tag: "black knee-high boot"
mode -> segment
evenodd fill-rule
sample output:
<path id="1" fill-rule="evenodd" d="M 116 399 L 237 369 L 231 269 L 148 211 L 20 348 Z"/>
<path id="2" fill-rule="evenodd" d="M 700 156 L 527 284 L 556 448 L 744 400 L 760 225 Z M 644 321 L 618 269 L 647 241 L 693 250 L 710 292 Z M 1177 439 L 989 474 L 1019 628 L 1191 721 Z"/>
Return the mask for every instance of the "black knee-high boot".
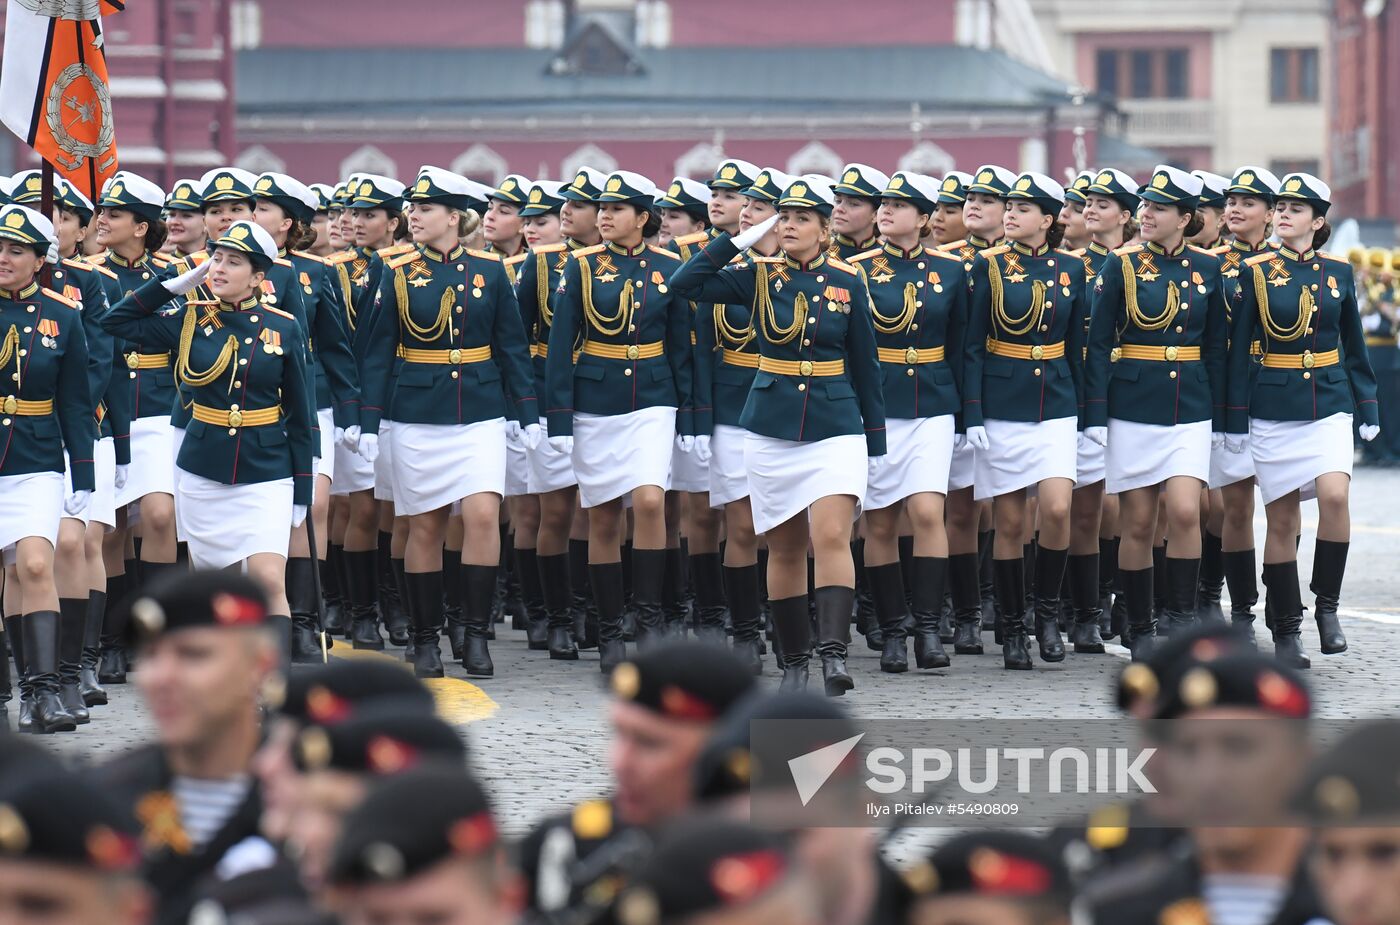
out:
<path id="1" fill-rule="evenodd" d="M 567 554 L 536 555 L 539 584 L 547 626 L 546 643 L 550 658 L 554 660 L 578 660 L 578 649 L 572 633 L 573 621 L 570 606 L 572 594 L 571 590 L 569 558 Z"/>
<path id="2" fill-rule="evenodd" d="M 777 643 L 781 652 L 780 660 L 783 670 L 783 677 L 780 683 L 780 691 L 805 690 L 807 686 L 811 646 L 811 625 L 809 616 L 807 594 L 770 601 Z"/>
<path id="3" fill-rule="evenodd" d="M 102 617 L 99 658 L 97 670 L 98 679 L 103 685 L 125 684 L 128 665 L 126 646 L 126 637 L 129 608 L 125 600 L 128 588 L 129 573 L 107 577 L 106 608 Z"/>
<path id="4" fill-rule="evenodd" d="M 914 548 L 914 539 L 912 535 L 900 535 L 897 540 L 899 563 L 901 567 L 901 574 L 905 597 L 906 611 L 905 624 L 906 636 L 914 633 L 913 606 L 913 597 L 914 579 L 913 570 Z"/>
<path id="5" fill-rule="evenodd" d="M 599 611 L 592 592 L 587 540 L 569 539 L 568 544 L 569 574 L 570 578 L 572 631 L 579 650 L 598 648 L 599 632 Z"/>
<path id="6" fill-rule="evenodd" d="M 1338 617 L 1339 601 L 1349 547 L 1349 543 L 1320 540 L 1316 541 L 1310 590 L 1315 594 L 1315 607 L 1314 614 L 1319 633 L 1322 654 L 1338 654 L 1347 651 L 1347 642 Z"/>
<path id="7" fill-rule="evenodd" d="M 1263 565 L 1263 574 L 1267 597 L 1266 608 L 1273 613 L 1273 637 L 1275 645 L 1275 656 L 1279 661 L 1292 667 L 1302 669 L 1310 667 L 1310 660 L 1303 650 L 1301 642 L 1301 628 L 1303 612 L 1296 559 L 1281 563 Z"/>
<path id="8" fill-rule="evenodd" d="M 86 724 L 91 720 L 80 689 L 82 652 L 88 602 L 86 598 L 59 598 L 59 664 L 58 669 L 59 697 L 64 709 L 70 714 L 78 725 Z"/>
<path id="9" fill-rule="evenodd" d="M 1167 594 L 1164 613 L 1166 622 L 1170 624 L 1172 633 L 1189 631 L 1196 623 L 1200 560 L 1194 559 L 1167 557 L 1165 563 Z"/>
<path id="10" fill-rule="evenodd" d="M 667 616 L 663 607 L 665 580 L 668 570 L 674 579 L 676 572 L 667 569 L 667 562 L 673 562 L 680 555 L 678 550 L 656 549 L 642 549 L 634 546 L 632 550 L 633 606 L 637 614 L 638 630 L 638 645 L 645 648 L 663 641 L 667 634 Z M 681 621 L 673 630 L 684 636 L 684 625 Z"/>
<path id="11" fill-rule="evenodd" d="M 759 578 L 757 565 L 735 567 L 725 566 L 723 572 L 726 597 L 733 627 L 733 652 L 757 674 L 762 670 L 762 662 L 758 647 L 762 627 L 759 594 Z"/>
<path id="12" fill-rule="evenodd" d="M 1133 661 L 1142 661 L 1151 655 L 1156 642 L 1157 625 L 1154 606 L 1154 567 L 1132 570 L 1119 568 L 1119 578 L 1123 585 L 1126 611 L 1128 644 L 1131 650 Z"/>
<path id="13" fill-rule="evenodd" d="M 1100 553 L 1069 555 L 1067 562 L 1067 581 L 1074 618 L 1071 639 L 1075 652 L 1097 654 L 1105 651 L 1100 629 L 1101 610 L 1099 592 Z"/>
<path id="14" fill-rule="evenodd" d="M 1028 632 L 1034 632 L 1035 602 L 1036 589 L 1035 584 L 1038 543 L 1034 538 L 1031 542 L 1023 544 L 1023 560 L 1024 600 L 1023 607 L 1019 612 L 1023 618 Z"/>
<path id="15" fill-rule="evenodd" d="M 96 670 L 100 655 L 101 634 L 107 599 L 106 591 L 89 590 L 84 626 L 82 658 L 80 674 L 80 690 L 85 704 L 89 707 L 106 704 L 109 699 L 97 676 Z"/>
<path id="16" fill-rule="evenodd" d="M 347 620 L 345 610 L 345 595 L 343 574 L 343 546 L 331 543 L 327 543 L 327 558 L 321 563 L 323 584 L 322 593 L 325 604 L 325 624 L 323 628 L 328 636 L 345 636 L 347 629 Z"/>
<path id="17" fill-rule="evenodd" d="M 952 554 L 949 558 L 948 577 L 955 623 L 954 654 L 982 654 L 981 625 L 982 610 L 981 605 L 979 563 L 977 553 Z"/>
<path id="18" fill-rule="evenodd" d="M 1065 651 L 1059 628 L 1060 606 L 1060 590 L 1063 583 L 1067 557 L 1067 549 L 1052 549 L 1038 546 L 1036 555 L 1035 604 L 1035 627 L 1040 657 L 1046 662 L 1061 662 L 1065 657 Z"/>
<path id="19" fill-rule="evenodd" d="M 523 604 L 528 649 L 542 651 L 548 648 L 548 619 L 545 610 L 537 559 L 536 549 L 515 548 L 515 572 Z"/>
<path id="20" fill-rule="evenodd" d="M 488 647 L 493 621 L 493 603 L 496 595 L 498 566 L 464 564 L 461 569 L 462 607 L 466 633 L 461 663 L 469 677 L 485 678 L 494 676 L 494 669 Z"/>
<path id="21" fill-rule="evenodd" d="M 1166 635 L 1170 630 L 1170 621 L 1163 620 L 1166 606 L 1167 585 L 1165 561 L 1166 557 L 1166 545 L 1152 547 L 1153 575 L 1153 598 L 1154 618 L 1159 621 L 1159 632 Z"/>
<path id="22" fill-rule="evenodd" d="M 402 581 L 400 577 L 403 559 L 395 560 L 391 555 L 392 532 L 379 531 L 377 554 L 378 580 L 377 597 L 381 619 L 393 645 L 407 646 L 411 640 L 408 618 L 401 594 Z"/>
<path id="23" fill-rule="evenodd" d="M 1100 613 L 1099 620 L 1099 631 L 1102 639 L 1110 639 L 1117 635 L 1112 622 L 1113 595 L 1118 567 L 1118 554 L 1119 540 L 1115 537 L 1107 539 L 1099 538 L 1098 574 L 1098 592 Z"/>
<path id="24" fill-rule="evenodd" d="M 940 607 L 945 595 L 949 562 L 948 558 L 916 556 L 911 561 L 913 580 L 912 605 L 915 639 L 914 649 L 916 666 L 921 669 L 944 668 L 951 662 L 943 646 L 940 629 Z"/>
<path id="25" fill-rule="evenodd" d="M 286 560 L 284 574 L 292 628 L 290 656 L 293 664 L 313 664 L 323 662 L 318 635 L 318 620 L 315 583 L 311 559 L 307 557 L 293 557 Z"/>
<path id="26" fill-rule="evenodd" d="M 687 633 L 688 616 L 684 597 L 684 571 L 685 555 L 681 546 L 665 548 L 660 595 L 662 636 L 669 636 L 684 639 Z M 634 542 L 633 591 L 635 600 L 638 577 Z"/>
<path id="27" fill-rule="evenodd" d="M 601 671 L 607 675 L 626 658 L 626 648 L 623 636 L 623 611 L 625 603 L 625 595 L 622 563 L 591 564 L 587 567 L 593 597 L 597 606 L 597 634 Z"/>
<path id="28" fill-rule="evenodd" d="M 28 682 L 32 700 L 32 731 L 45 734 L 76 729 L 77 723 L 73 715 L 66 710 L 60 698 L 59 666 L 60 628 L 60 613 L 55 611 L 35 611 L 20 617 L 19 623 Z"/>
<path id="29" fill-rule="evenodd" d="M 463 595 L 461 550 L 452 550 L 444 547 L 442 554 L 443 594 L 443 612 L 445 628 L 449 643 L 452 660 L 461 661 L 465 644 L 466 630 L 462 607 Z"/>
<path id="30" fill-rule="evenodd" d="M 17 731 L 21 733 L 31 733 L 35 731 L 33 717 L 33 691 L 30 682 L 28 667 L 24 652 L 22 630 L 19 616 L 3 616 L 5 628 L 4 634 L 14 661 L 14 684 L 18 691 L 18 704 Z"/>
<path id="31" fill-rule="evenodd" d="M 727 610 L 723 571 L 720 554 L 716 553 L 693 553 L 689 555 L 689 563 L 695 594 L 696 635 L 700 640 L 722 644 L 726 642 L 725 622 Z"/>
<path id="32" fill-rule="evenodd" d="M 815 594 L 818 635 L 817 649 L 822 661 L 824 687 L 827 696 L 840 696 L 855 686 L 846 668 L 846 657 L 850 634 L 851 616 L 854 605 L 854 587 L 826 586 L 816 589 Z"/>
<path id="33" fill-rule="evenodd" d="M 899 673 L 907 671 L 907 645 L 904 627 L 904 619 L 906 608 L 901 566 L 899 562 L 878 566 L 866 566 L 866 584 L 870 590 L 874 605 L 876 618 L 884 635 L 884 643 L 879 666 L 884 673 Z"/>
<path id="34" fill-rule="evenodd" d="M 1004 668 L 1015 670 L 1030 670 L 1033 666 L 1029 650 L 1026 625 L 1023 618 L 1024 596 L 1024 558 L 1010 559 L 994 559 L 993 564 L 998 601 L 1000 605 Z"/>
<path id="35" fill-rule="evenodd" d="M 12 701 L 13 691 L 11 678 L 9 648 L 7 643 L 9 634 L 0 630 L 0 722 L 5 730 L 8 730 L 8 704 Z"/>
<path id="36" fill-rule="evenodd" d="M 358 650 L 383 650 L 385 644 L 380 632 L 377 593 L 381 587 L 377 567 L 378 554 L 375 550 L 357 551 L 346 550 L 345 555 L 347 588 L 351 622 L 350 633 L 352 648 Z"/>
<path id="37" fill-rule="evenodd" d="M 992 630 L 999 634 L 999 604 L 995 590 L 995 571 L 993 567 L 995 530 L 978 531 L 978 575 L 981 610 L 981 631 Z M 1001 640 L 998 635 L 995 639 L 996 644 L 1001 645 Z"/>
<path id="38" fill-rule="evenodd" d="M 857 632 L 865 637 L 868 648 L 875 651 L 882 651 L 884 646 L 884 636 L 876 610 L 872 590 L 869 585 L 867 571 L 865 564 L 865 539 L 861 537 L 852 541 L 850 545 L 856 578 L 854 619 Z M 808 576 L 809 598 L 814 599 L 815 580 L 814 575 L 814 561 L 808 557 Z"/>
<path id="39" fill-rule="evenodd" d="M 1246 634 L 1251 644 L 1255 644 L 1254 618 L 1253 609 L 1258 599 L 1258 583 L 1255 550 L 1251 549 L 1223 552 L 1225 579 L 1231 601 L 1231 624 Z"/>
<path id="40" fill-rule="evenodd" d="M 413 665 L 415 676 L 421 678 L 439 678 L 444 676 L 444 667 L 441 659 L 439 638 L 443 621 L 443 576 L 441 571 L 424 572 L 406 572 L 404 578 L 409 610 L 412 619 L 414 648 Z"/>
<path id="41" fill-rule="evenodd" d="M 1203 531 L 1199 578 L 1197 619 L 1203 622 L 1225 623 L 1221 603 L 1221 593 L 1225 578 L 1222 538 L 1207 531 Z"/>

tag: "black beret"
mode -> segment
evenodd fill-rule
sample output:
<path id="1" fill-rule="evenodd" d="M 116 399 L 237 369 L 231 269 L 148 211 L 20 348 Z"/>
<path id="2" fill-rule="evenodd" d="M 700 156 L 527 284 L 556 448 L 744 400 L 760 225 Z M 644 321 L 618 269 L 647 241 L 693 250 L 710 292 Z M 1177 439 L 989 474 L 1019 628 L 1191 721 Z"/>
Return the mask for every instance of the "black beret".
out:
<path id="1" fill-rule="evenodd" d="M 1312 704 L 1308 686 L 1299 673 L 1269 656 L 1252 651 L 1222 653 L 1218 658 L 1188 663 L 1161 692 L 1154 715 L 1156 719 L 1175 719 L 1196 710 L 1224 707 L 1240 707 L 1254 709 L 1279 718 L 1305 720 L 1310 716 Z"/>
<path id="2" fill-rule="evenodd" d="M 297 868 L 288 860 L 280 858 L 272 865 L 242 873 L 227 879 L 207 878 L 201 891 L 201 897 L 190 910 L 186 925 L 229 925 L 235 921 L 238 925 L 334 925 L 335 919 L 315 907 L 301 882 Z"/>
<path id="3" fill-rule="evenodd" d="M 437 767 L 417 770 L 390 778 L 378 785 L 346 819 L 329 868 L 329 881 L 340 886 L 400 881 L 411 877 L 451 857 L 477 858 L 499 845 L 499 835 L 485 790 L 466 770 Z"/>
<path id="4" fill-rule="evenodd" d="M 1400 822 L 1400 734 L 1400 720 L 1386 719 L 1367 722 L 1352 731 L 1314 761 L 1293 801 L 1293 808 L 1318 825 L 1395 825 Z"/>
<path id="5" fill-rule="evenodd" d="M 268 620 L 268 602 L 265 594 L 255 582 L 239 574 L 219 570 L 193 572 L 171 571 L 154 580 L 130 602 L 131 627 L 138 640 L 148 640 L 162 634 L 182 629 L 202 627 L 254 627 L 263 625 Z"/>
<path id="6" fill-rule="evenodd" d="M 937 847 L 925 858 L 904 871 L 902 877 L 906 887 L 914 897 L 933 897 L 956 894 L 970 894 L 1017 899 L 1035 899 L 1048 898 L 1068 903 L 1072 890 L 1069 872 L 1052 847 L 1041 840 L 1021 833 L 1001 831 L 980 831 L 955 836 Z"/>
<path id="7" fill-rule="evenodd" d="M 1183 671 L 1195 662 L 1211 660 L 1229 652 L 1252 651 L 1247 635 L 1240 629 L 1224 622 L 1207 622 L 1160 639 L 1146 660 L 1126 665 L 1119 674 L 1116 690 L 1117 705 L 1126 712 L 1143 703 L 1155 705 L 1160 695 L 1172 685 Z"/>
<path id="8" fill-rule="evenodd" d="M 676 642 L 663 644 L 639 653 L 616 667 L 611 675 L 611 687 L 617 697 L 674 719 L 709 722 L 727 712 L 728 708 L 756 687 L 756 681 L 748 667 L 728 650 L 717 646 Z"/>
<path id="9" fill-rule="evenodd" d="M 385 697 L 366 705 L 343 720 L 309 724 L 299 733 L 292 751 L 297 766 L 306 772 L 329 769 L 382 776 L 397 774 L 430 762 L 464 762 L 467 747 L 451 726 L 431 713 L 423 712 L 417 701 L 402 702 L 396 697 Z"/>
<path id="10" fill-rule="evenodd" d="M 0 786 L 0 862 L 11 859 L 52 862 L 80 867 L 96 872 L 134 871 L 140 861 L 140 847 L 128 816 L 120 811 L 103 793 L 55 761 L 28 760 L 7 764 Z"/>
<path id="11" fill-rule="evenodd" d="M 783 744 L 795 757 L 858 734 L 859 730 L 844 711 L 829 698 L 805 691 L 777 692 L 756 691 L 733 706 L 710 736 L 697 759 L 694 772 L 694 796 L 701 801 L 750 792 L 755 765 L 750 739 L 752 722 L 766 720 L 806 720 L 827 722 L 794 724 L 789 731 L 800 740 Z M 786 763 L 780 762 L 759 781 L 765 787 L 793 787 Z"/>
<path id="12" fill-rule="evenodd" d="M 786 879 L 793 864 L 788 849 L 776 833 L 723 817 L 703 816 L 678 821 L 661 834 L 650 857 L 631 884 L 616 900 L 614 915 L 620 925 L 647 925 L 745 905 L 767 894 Z"/>
<path id="13" fill-rule="evenodd" d="M 309 666 L 292 674 L 286 683 L 285 697 L 279 709 L 280 714 L 301 722 L 330 723 L 346 719 L 362 708 L 383 698 L 392 697 L 399 706 L 412 712 L 433 713 L 435 701 L 430 690 L 413 675 L 411 668 L 405 663 L 385 658 L 359 659 L 335 659 L 325 664 Z"/>

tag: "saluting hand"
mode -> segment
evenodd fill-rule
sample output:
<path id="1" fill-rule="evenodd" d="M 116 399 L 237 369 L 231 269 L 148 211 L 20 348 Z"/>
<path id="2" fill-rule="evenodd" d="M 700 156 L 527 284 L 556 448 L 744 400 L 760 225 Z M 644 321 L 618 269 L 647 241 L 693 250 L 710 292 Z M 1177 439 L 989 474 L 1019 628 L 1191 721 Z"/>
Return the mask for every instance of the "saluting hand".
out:
<path id="1" fill-rule="evenodd" d="M 211 268 L 211 262 L 207 260 L 194 268 L 174 278 L 162 281 L 162 286 L 173 295 L 183 295 L 197 287 L 207 276 Z"/>
<path id="2" fill-rule="evenodd" d="M 752 246 L 761 240 L 777 223 L 779 216 L 775 214 L 759 224 L 734 236 L 732 242 L 736 248 L 742 251 Z"/>
<path id="3" fill-rule="evenodd" d="M 990 443 L 984 426 L 974 426 L 967 428 L 966 438 L 968 443 L 975 449 L 985 451 L 989 449 Z"/>

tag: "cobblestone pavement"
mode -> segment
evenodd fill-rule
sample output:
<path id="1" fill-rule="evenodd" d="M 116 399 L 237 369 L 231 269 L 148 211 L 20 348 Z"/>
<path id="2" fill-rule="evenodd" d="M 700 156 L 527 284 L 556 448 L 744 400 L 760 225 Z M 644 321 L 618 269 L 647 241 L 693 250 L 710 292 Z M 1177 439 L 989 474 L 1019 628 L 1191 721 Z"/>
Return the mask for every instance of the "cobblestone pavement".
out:
<path id="1" fill-rule="evenodd" d="M 595 652 L 585 652 L 578 662 L 550 662 L 546 653 L 527 651 L 523 633 L 504 629 L 491 647 L 496 669 L 495 679 L 467 683 L 459 666 L 449 662 L 449 678 L 436 684 L 442 711 L 461 726 L 470 743 L 470 761 L 491 785 L 506 823 L 516 832 L 533 820 L 578 799 L 606 792 L 607 698 Z M 885 676 L 878 671 L 878 657 L 857 637 L 850 662 L 857 686 L 844 702 L 860 718 L 984 717 L 1091 718 L 1116 716 L 1107 692 L 1128 653 L 1115 645 L 1107 655 L 1069 655 L 1061 665 L 1038 663 L 1032 672 L 1006 672 L 988 632 L 983 656 L 955 656 L 950 669 Z M 1357 717 L 1400 714 L 1400 670 L 1390 658 L 1400 622 L 1400 580 L 1395 572 L 1400 555 L 1400 471 L 1359 469 L 1353 487 L 1353 539 L 1343 601 L 1350 651 L 1340 656 L 1321 657 L 1312 621 L 1305 622 L 1304 641 L 1314 661 L 1310 676 L 1323 717 Z M 95 710 L 93 722 L 75 734 L 55 736 L 53 745 L 81 760 L 101 760 L 143 742 L 151 733 L 149 718 L 132 685 L 111 688 L 112 703 Z M 1305 603 L 1312 603 L 1307 591 L 1315 513 L 1306 512 L 1301 567 Z M 764 684 L 775 685 L 779 674 L 770 655 L 765 659 Z M 1256 521 L 1262 547 L 1263 510 Z"/>

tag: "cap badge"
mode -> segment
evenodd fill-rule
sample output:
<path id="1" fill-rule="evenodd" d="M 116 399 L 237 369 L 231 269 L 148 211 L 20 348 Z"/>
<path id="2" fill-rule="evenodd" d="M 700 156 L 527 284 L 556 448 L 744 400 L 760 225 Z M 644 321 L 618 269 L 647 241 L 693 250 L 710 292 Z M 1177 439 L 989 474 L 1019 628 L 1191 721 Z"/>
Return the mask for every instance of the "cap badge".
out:
<path id="1" fill-rule="evenodd" d="M 994 178 L 994 173 L 988 169 L 980 173 L 977 178 L 977 182 L 982 183 L 990 183 Z"/>
<path id="2" fill-rule="evenodd" d="M 955 178 L 949 177 L 944 180 L 942 187 L 942 191 L 952 191 L 957 190 L 958 182 Z"/>
<path id="3" fill-rule="evenodd" d="M 906 179 L 901 175 L 897 175 L 890 181 L 890 189 L 899 189 L 903 187 Z"/>
<path id="4" fill-rule="evenodd" d="M 363 197 L 367 197 L 371 195 L 374 189 L 373 184 L 369 182 L 365 182 L 360 185 L 358 196 Z"/>
<path id="5" fill-rule="evenodd" d="M 270 177 L 262 177 L 256 182 L 255 189 L 259 191 L 265 191 L 272 188 L 273 182 Z"/>
<path id="6" fill-rule="evenodd" d="M 542 189 L 537 188 L 532 189 L 528 200 L 532 203 L 537 203 L 542 202 L 543 198 Z"/>
<path id="7" fill-rule="evenodd" d="M 793 185 L 790 191 L 793 196 L 798 197 L 804 197 L 807 193 L 807 187 L 803 184 L 799 183 Z"/>
<path id="8" fill-rule="evenodd" d="M 1285 191 L 1291 193 L 1297 193 L 1302 187 L 1302 182 L 1295 178 L 1288 182 L 1285 187 Z"/>
<path id="9" fill-rule="evenodd" d="M 678 183 L 673 183 L 668 190 L 667 194 L 669 197 L 676 198 L 682 194 L 682 186 Z"/>
<path id="10" fill-rule="evenodd" d="M 118 182 L 111 185 L 107 194 L 112 197 L 120 197 L 123 191 L 122 183 Z"/>
<path id="11" fill-rule="evenodd" d="M 228 236 L 236 240 L 243 240 L 248 236 L 249 232 L 248 226 L 241 224 L 230 229 Z"/>
<path id="12" fill-rule="evenodd" d="M 220 191 L 226 191 L 231 190 L 234 186 L 234 178 L 226 174 L 216 177 L 215 182 L 216 189 Z"/>
<path id="13" fill-rule="evenodd" d="M 19 211 L 15 211 L 6 216 L 5 225 L 10 228 L 19 228 L 23 226 L 25 222 L 25 215 Z"/>
<path id="14" fill-rule="evenodd" d="M 1166 173 L 1160 173 L 1155 175 L 1152 181 L 1152 186 L 1157 189 L 1165 189 L 1170 181 Z"/>
<path id="15" fill-rule="evenodd" d="M 1112 183 L 1113 179 L 1113 175 L 1107 171 L 1099 174 L 1095 181 L 1097 184 L 1106 186 Z"/>
<path id="16" fill-rule="evenodd" d="M 755 186 L 765 186 L 770 180 L 770 175 L 765 171 L 759 174 L 755 182 Z"/>
<path id="17" fill-rule="evenodd" d="M 501 187 L 501 191 L 510 191 L 514 189 L 516 185 L 516 180 L 508 178 L 503 183 Z"/>
<path id="18" fill-rule="evenodd" d="M 738 172 L 737 167 L 731 164 L 725 164 L 720 171 L 720 179 L 731 180 L 736 178 Z"/>
<path id="19" fill-rule="evenodd" d="M 415 192 L 427 192 L 431 186 L 431 180 L 425 176 L 418 180 L 415 186 Z"/>
<path id="20" fill-rule="evenodd" d="M 1029 190 L 1032 185 L 1032 181 L 1028 178 L 1022 178 L 1016 183 L 1015 190 L 1023 192 Z"/>
<path id="21" fill-rule="evenodd" d="M 0 804 L 0 851 L 10 854 L 20 854 L 29 846 L 29 835 L 28 830 L 21 816 L 10 806 L 6 804 Z"/>
<path id="22" fill-rule="evenodd" d="M 853 169 L 846 172 L 843 178 L 843 183 L 851 184 L 859 181 L 860 177 L 859 172 Z"/>
<path id="23" fill-rule="evenodd" d="M 189 199 L 191 192 L 191 187 L 184 185 L 180 185 L 175 192 L 175 197 L 178 199 Z"/>
<path id="24" fill-rule="evenodd" d="M 1203 667 L 1197 667 L 1188 672 L 1182 679 L 1179 690 L 1182 701 L 1189 707 L 1196 708 L 1207 706 L 1215 701 L 1217 694 L 1217 684 L 1214 677 L 1209 670 Z"/>
<path id="25" fill-rule="evenodd" d="M 621 190 L 623 184 L 620 178 L 614 177 L 608 180 L 606 184 L 606 192 L 612 193 Z"/>
<path id="26" fill-rule="evenodd" d="M 1251 172 L 1244 172 L 1239 176 L 1238 181 L 1239 185 L 1249 186 L 1254 182 L 1255 178 L 1254 174 Z"/>

